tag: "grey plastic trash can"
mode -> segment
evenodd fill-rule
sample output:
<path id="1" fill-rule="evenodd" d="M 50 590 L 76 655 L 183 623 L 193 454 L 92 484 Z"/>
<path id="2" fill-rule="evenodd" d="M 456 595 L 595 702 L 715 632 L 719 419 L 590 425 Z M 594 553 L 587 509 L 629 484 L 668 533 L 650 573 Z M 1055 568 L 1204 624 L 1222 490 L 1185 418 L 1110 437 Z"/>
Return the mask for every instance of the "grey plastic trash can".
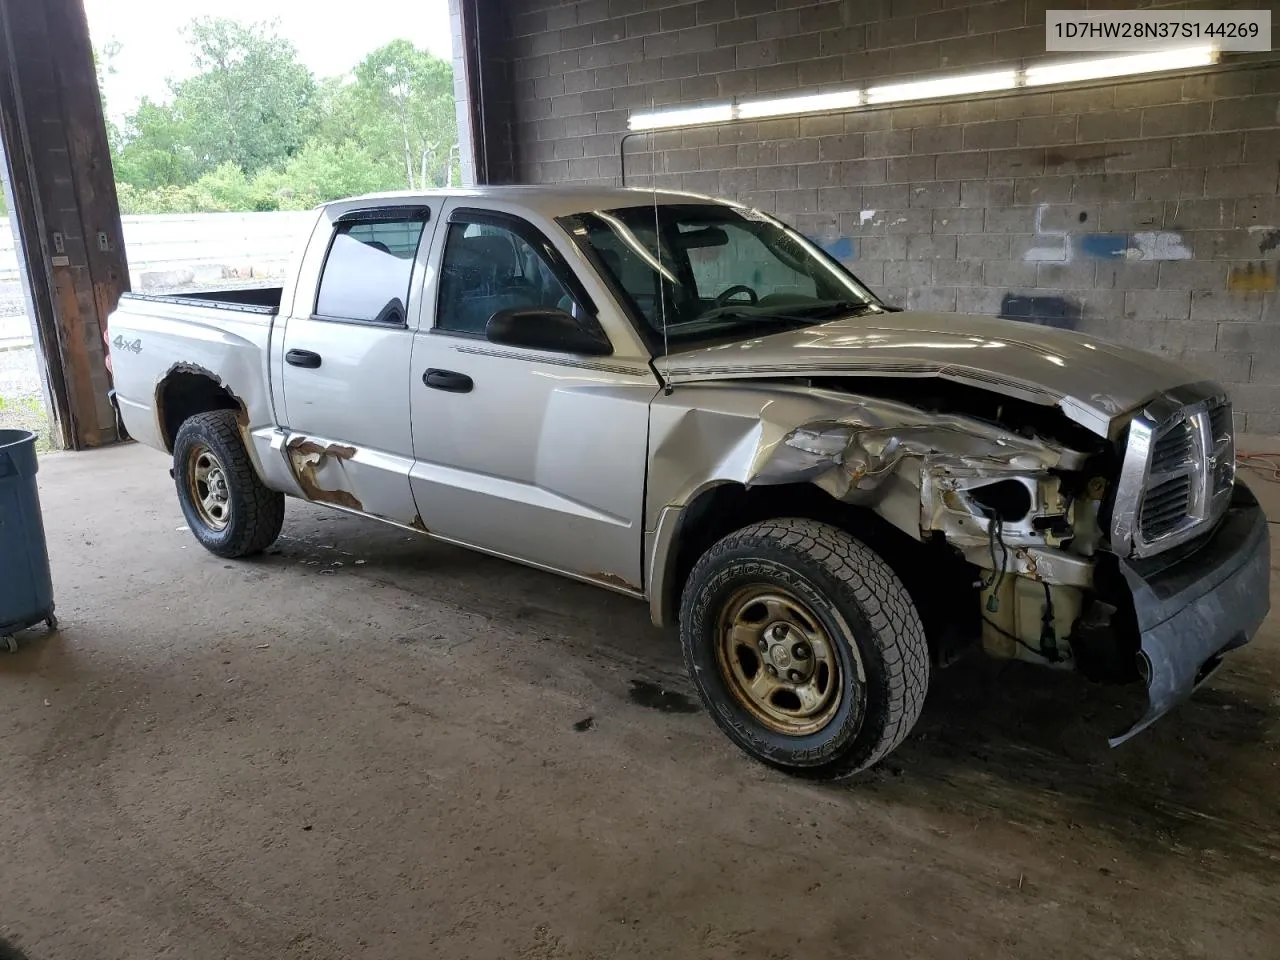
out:
<path id="1" fill-rule="evenodd" d="M 0 429 L 0 647 L 16 650 L 14 633 L 44 620 L 51 629 L 56 629 L 51 576 L 36 481 L 38 465 L 35 450 L 35 434 L 22 430 Z"/>

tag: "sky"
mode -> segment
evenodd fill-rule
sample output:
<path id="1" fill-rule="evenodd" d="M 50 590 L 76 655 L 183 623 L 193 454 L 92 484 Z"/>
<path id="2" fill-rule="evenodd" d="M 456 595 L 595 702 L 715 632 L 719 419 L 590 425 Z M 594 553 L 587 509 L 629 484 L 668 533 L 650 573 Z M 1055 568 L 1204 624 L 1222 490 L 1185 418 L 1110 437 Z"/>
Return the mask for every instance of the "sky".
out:
<path id="1" fill-rule="evenodd" d="M 162 100 L 167 94 L 166 79 L 181 79 L 193 73 L 189 49 L 180 33 L 180 28 L 198 16 L 223 16 L 248 22 L 279 19 L 278 32 L 296 45 L 301 59 L 318 77 L 345 74 L 373 49 L 401 36 L 445 59 L 451 59 L 448 0 L 416 0 L 410 3 L 333 4 L 327 17 L 317 11 L 324 8 L 314 0 L 84 0 L 92 41 L 99 50 L 111 39 L 123 45 L 113 63 L 116 73 L 104 77 L 104 90 L 109 114 L 117 121 L 130 112 L 143 95 Z"/>

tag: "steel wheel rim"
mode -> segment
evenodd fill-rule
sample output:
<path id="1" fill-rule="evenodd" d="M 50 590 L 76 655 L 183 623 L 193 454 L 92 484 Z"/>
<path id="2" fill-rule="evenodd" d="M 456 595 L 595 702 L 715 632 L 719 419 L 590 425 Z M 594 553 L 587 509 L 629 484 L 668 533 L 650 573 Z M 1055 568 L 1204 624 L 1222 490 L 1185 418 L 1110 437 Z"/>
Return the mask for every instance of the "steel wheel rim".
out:
<path id="1" fill-rule="evenodd" d="M 189 498 L 197 513 L 202 524 L 214 531 L 222 531 L 229 525 L 231 517 L 230 489 L 225 468 L 209 446 L 202 444 L 195 444 L 188 450 L 186 475 Z"/>
<path id="2" fill-rule="evenodd" d="M 758 584 L 739 589 L 723 606 L 717 627 L 717 662 L 722 678 L 737 702 L 756 720 L 773 731 L 790 736 L 805 736 L 823 729 L 839 711 L 843 696 L 843 668 L 834 642 L 811 609 L 792 592 L 774 585 Z"/>

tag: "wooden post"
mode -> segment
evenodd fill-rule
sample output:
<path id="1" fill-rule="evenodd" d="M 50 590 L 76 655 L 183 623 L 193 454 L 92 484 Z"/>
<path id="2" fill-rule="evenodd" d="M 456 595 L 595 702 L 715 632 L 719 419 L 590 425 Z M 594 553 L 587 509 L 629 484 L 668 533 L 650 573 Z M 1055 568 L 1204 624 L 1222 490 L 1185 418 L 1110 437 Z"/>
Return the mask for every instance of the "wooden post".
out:
<path id="1" fill-rule="evenodd" d="M 87 24 L 80 0 L 0 0 L 0 133 L 9 167 L 13 209 L 23 245 L 23 261 L 55 420 L 65 447 L 78 450 L 120 440 L 107 395 L 110 384 L 103 339 L 107 318 L 129 281 L 117 198 Z"/>

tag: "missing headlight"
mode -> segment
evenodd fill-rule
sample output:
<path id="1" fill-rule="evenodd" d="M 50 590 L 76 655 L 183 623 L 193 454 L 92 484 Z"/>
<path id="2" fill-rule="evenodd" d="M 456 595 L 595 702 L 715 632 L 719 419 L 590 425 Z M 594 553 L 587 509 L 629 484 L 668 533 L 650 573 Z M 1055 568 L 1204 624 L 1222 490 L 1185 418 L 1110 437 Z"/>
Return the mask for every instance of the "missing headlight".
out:
<path id="1" fill-rule="evenodd" d="M 989 515 L 993 515 L 1003 523 L 1017 522 L 1025 518 L 1032 509 L 1032 499 L 1030 490 L 1023 483 L 1010 479 L 1006 479 L 982 486 L 969 488 L 966 492 L 967 496 L 982 507 Z"/>

